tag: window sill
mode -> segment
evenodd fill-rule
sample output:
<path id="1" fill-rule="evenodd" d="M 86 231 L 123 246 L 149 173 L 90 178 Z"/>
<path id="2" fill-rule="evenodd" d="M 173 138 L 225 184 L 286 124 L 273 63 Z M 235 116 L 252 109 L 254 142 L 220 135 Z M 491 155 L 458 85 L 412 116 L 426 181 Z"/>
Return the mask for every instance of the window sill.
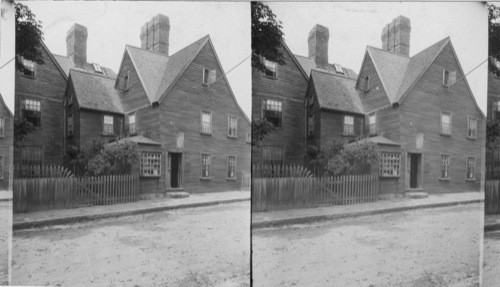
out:
<path id="1" fill-rule="evenodd" d="M 356 135 L 354 134 L 347 134 L 343 133 L 342 136 L 345 137 L 356 137 Z"/>
<path id="2" fill-rule="evenodd" d="M 202 181 L 210 181 L 214 178 L 212 177 L 199 177 L 199 180 Z"/>
<path id="3" fill-rule="evenodd" d="M 111 134 L 103 133 L 100 135 L 108 137 L 117 136 L 115 134 Z"/>
<path id="4" fill-rule="evenodd" d="M 200 133 L 201 135 L 210 136 L 212 135 L 212 133 L 202 132 L 200 130 Z"/>
<path id="5" fill-rule="evenodd" d="M 439 181 L 449 182 L 450 180 L 450 178 L 438 178 Z"/>
<path id="6" fill-rule="evenodd" d="M 441 132 L 440 131 L 440 135 L 446 137 L 450 137 L 453 135 L 445 133 Z"/>

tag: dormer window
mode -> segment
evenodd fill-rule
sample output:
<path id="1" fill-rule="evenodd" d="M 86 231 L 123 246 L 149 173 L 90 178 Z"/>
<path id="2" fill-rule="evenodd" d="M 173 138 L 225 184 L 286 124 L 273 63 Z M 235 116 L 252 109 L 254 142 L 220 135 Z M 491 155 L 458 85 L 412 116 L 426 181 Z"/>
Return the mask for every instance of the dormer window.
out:
<path id="1" fill-rule="evenodd" d="M 265 71 L 265 75 L 272 78 L 277 78 L 277 76 L 276 63 L 268 60 L 266 59 L 264 59 Z"/>
<path id="2" fill-rule="evenodd" d="M 34 78 L 35 78 L 35 74 L 36 64 L 35 62 L 24 59 L 22 59 L 23 69 L 23 75 L 27 77 Z"/>
<path id="3" fill-rule="evenodd" d="M 343 74 L 344 74 L 344 71 L 341 65 L 335 64 L 334 65 L 336 73 Z"/>
<path id="4" fill-rule="evenodd" d="M 103 74 L 103 71 L 100 65 L 95 63 L 92 64 L 95 72 L 101 74 Z"/>
<path id="5" fill-rule="evenodd" d="M 456 71 L 449 71 L 445 69 L 444 71 L 443 69 L 443 85 L 447 87 L 449 87 L 455 84 L 456 82 Z"/>
<path id="6" fill-rule="evenodd" d="M 203 84 L 208 86 L 214 83 L 215 83 L 216 79 L 216 70 L 210 70 L 206 68 L 203 68 Z"/>

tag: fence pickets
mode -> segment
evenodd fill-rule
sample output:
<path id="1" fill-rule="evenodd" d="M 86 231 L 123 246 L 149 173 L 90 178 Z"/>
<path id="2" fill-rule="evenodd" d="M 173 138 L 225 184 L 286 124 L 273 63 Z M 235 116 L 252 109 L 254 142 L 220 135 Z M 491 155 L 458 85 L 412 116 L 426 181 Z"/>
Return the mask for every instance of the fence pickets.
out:
<path id="1" fill-rule="evenodd" d="M 140 196 L 139 175 L 114 175 L 112 176 L 106 176 L 79 178 L 33 178 L 15 179 L 13 182 L 13 208 L 15 213 L 27 212 L 83 206 L 100 205 L 129 202 L 138 200 Z"/>
<path id="2" fill-rule="evenodd" d="M 485 214 L 500 214 L 500 181 L 498 180 L 487 180 L 485 184 Z"/>
<path id="3" fill-rule="evenodd" d="M 297 208 L 307 208 L 321 206 L 338 205 L 371 202 L 376 201 L 379 197 L 379 190 L 378 175 L 352 175 L 332 177 L 322 177 L 318 178 L 310 177 L 252 178 L 252 211 L 256 212 Z"/>

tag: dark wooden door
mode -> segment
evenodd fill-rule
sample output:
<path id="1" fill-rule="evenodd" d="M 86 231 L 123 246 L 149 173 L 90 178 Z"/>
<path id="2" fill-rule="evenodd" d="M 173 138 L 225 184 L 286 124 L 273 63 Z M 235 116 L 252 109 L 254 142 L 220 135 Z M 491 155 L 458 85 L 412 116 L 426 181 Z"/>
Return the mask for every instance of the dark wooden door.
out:
<path id="1" fill-rule="evenodd" d="M 421 155 L 419 154 L 411 154 L 410 157 L 411 157 L 410 166 L 410 188 L 419 188 L 420 186 L 419 180 L 420 176 L 420 161 Z"/>
<path id="2" fill-rule="evenodd" d="M 181 154 L 177 153 L 173 153 L 172 155 L 171 153 L 171 161 L 170 165 L 171 169 L 171 187 L 174 188 L 179 188 L 180 186 L 180 162 L 181 164 L 180 159 Z"/>

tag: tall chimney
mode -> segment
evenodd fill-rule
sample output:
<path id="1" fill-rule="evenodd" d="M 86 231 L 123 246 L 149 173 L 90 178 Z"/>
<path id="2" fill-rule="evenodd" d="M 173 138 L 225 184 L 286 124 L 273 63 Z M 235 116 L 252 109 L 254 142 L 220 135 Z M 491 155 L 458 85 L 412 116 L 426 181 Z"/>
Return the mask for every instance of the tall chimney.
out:
<path id="1" fill-rule="evenodd" d="M 67 52 L 67 56 L 71 58 L 73 62 L 76 67 L 84 68 L 87 63 L 87 39 L 88 35 L 86 27 L 76 23 L 68 30 L 66 38 Z"/>
<path id="2" fill-rule="evenodd" d="M 390 52 L 406 56 L 409 56 L 410 46 L 410 40 L 411 26 L 410 19 L 403 16 L 398 16 L 397 18 L 393 19 L 391 23 L 387 24 L 383 29 L 381 38 L 382 40 L 382 49 Z"/>
<path id="3" fill-rule="evenodd" d="M 141 42 L 141 48 L 151 51 L 162 53 L 168 55 L 169 45 L 169 34 L 170 26 L 169 19 L 166 15 L 159 14 L 154 16 L 151 20 L 143 25 L 140 36 Z"/>
<path id="4" fill-rule="evenodd" d="M 308 38 L 308 57 L 310 58 L 312 57 L 316 67 L 323 68 L 328 64 L 328 51 L 329 31 L 326 27 L 316 24 L 309 33 Z"/>

